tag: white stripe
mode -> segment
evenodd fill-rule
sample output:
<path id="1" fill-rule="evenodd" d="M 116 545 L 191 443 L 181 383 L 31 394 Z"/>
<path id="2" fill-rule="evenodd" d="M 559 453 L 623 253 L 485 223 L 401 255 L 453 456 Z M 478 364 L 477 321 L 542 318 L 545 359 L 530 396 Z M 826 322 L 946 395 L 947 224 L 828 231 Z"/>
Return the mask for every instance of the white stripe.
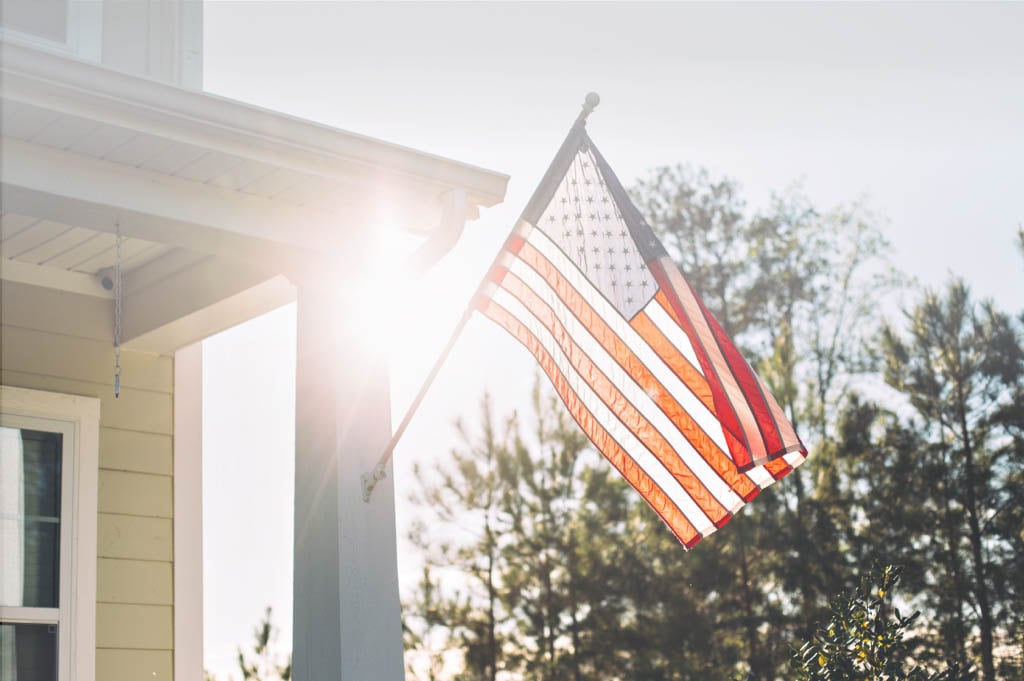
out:
<path id="1" fill-rule="evenodd" d="M 762 490 L 772 485 L 777 480 L 762 466 L 757 466 L 746 472 L 747 477 Z"/>
<path id="2" fill-rule="evenodd" d="M 703 369 L 688 337 L 680 327 L 668 314 L 657 300 L 653 300 L 644 309 L 650 319 L 674 346 L 681 351 L 692 366 L 704 377 Z"/>
<path id="3" fill-rule="evenodd" d="M 783 456 L 784 460 L 792 467 L 795 468 L 802 464 L 806 459 L 806 458 L 802 453 L 798 452 L 791 452 Z"/>
<path id="4" fill-rule="evenodd" d="M 535 229 L 527 235 L 526 241 L 535 247 L 581 295 L 597 313 L 652 373 L 655 377 L 728 457 L 729 450 L 720 420 L 692 392 L 633 327 L 618 312 L 550 239 L 540 230 Z M 679 349 L 688 357 L 695 357 L 690 362 L 699 369 L 699 364 L 689 340 L 678 326 L 664 311 L 656 300 L 652 300 L 645 309 L 657 325 L 657 320 L 649 313 L 656 308 L 670 323 L 670 328 L 674 328 L 681 336 Z M 775 478 L 762 468 L 758 467 L 744 473 L 762 490 L 775 482 Z M 501 263 L 511 269 L 512 265 L 521 260 L 515 259 Z M 523 263 L 533 275 L 539 277 L 529 266 Z M 673 336 L 666 334 L 670 341 L 675 342 Z"/>
<path id="5" fill-rule="evenodd" d="M 531 234 L 529 240 L 555 267 L 651 372 L 655 377 L 728 457 L 729 450 L 720 421 L 657 354 L 649 344 L 603 297 L 572 263 L 567 260 L 562 252 L 538 230 Z M 522 263 L 539 281 L 540 277 L 526 263 Z M 688 339 L 683 335 L 684 346 L 692 352 Z M 649 310 L 661 306 L 655 301 L 648 305 Z M 513 263 L 522 261 L 516 260 L 506 265 L 512 270 Z M 518 273 L 522 270 L 514 269 Z"/>
<path id="6" fill-rule="evenodd" d="M 685 490 L 654 456 L 635 436 L 630 429 L 619 420 L 596 394 L 585 379 L 579 374 L 543 323 L 538 320 L 510 294 L 503 292 L 504 296 L 500 303 L 533 334 L 549 354 L 582 403 L 600 424 L 647 475 L 655 482 L 703 537 L 715 531 L 715 526 Z"/>
<path id="7" fill-rule="evenodd" d="M 762 466 L 757 466 L 746 472 L 747 477 L 762 490 L 766 488 L 775 482 L 774 477 Z"/>
<path id="8" fill-rule="evenodd" d="M 599 343 L 562 302 L 555 291 L 524 262 L 518 260 L 511 270 L 544 301 L 552 308 L 555 316 L 563 325 L 570 336 L 609 380 L 650 424 L 662 435 L 700 482 L 729 512 L 733 513 L 743 505 L 743 501 L 711 467 L 648 394 Z M 501 289 L 492 297 L 522 320 L 521 314 L 531 314 L 513 295 Z"/>

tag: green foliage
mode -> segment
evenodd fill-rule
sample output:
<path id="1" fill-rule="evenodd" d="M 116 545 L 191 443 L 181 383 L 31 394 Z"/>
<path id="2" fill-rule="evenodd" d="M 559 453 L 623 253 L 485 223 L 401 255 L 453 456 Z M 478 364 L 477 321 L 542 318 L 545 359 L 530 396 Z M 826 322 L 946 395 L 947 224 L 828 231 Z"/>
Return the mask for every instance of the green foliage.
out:
<path id="1" fill-rule="evenodd" d="M 238 662 L 243 681 L 290 681 L 291 675 L 291 655 L 284 664 L 278 660 L 278 656 L 272 649 L 272 645 L 276 637 L 277 629 L 273 626 L 271 618 L 272 612 L 271 608 L 267 606 L 264 616 L 254 629 L 253 633 L 255 640 L 250 651 L 244 653 L 240 646 L 237 655 Z"/>
<path id="2" fill-rule="evenodd" d="M 877 219 L 859 204 L 819 211 L 797 189 L 780 194 L 761 212 L 748 211 L 735 182 L 682 168 L 661 168 L 640 183 L 633 195 L 688 277 L 764 378 L 812 452 L 806 466 L 764 492 L 724 529 L 687 554 L 654 514 L 589 446 L 560 404 L 536 391 L 530 413 L 496 420 L 485 397 L 478 428 L 460 427 L 465 442 L 434 471 L 420 470 L 422 517 L 411 532 L 427 563 L 420 585 L 405 608 L 411 678 L 552 681 L 585 679 L 768 681 L 789 677 L 792 641 L 810 641 L 824 651 L 826 661 L 811 678 L 963 681 L 960 670 L 975 665 L 984 681 L 1022 678 L 1024 665 L 1024 361 L 1019 320 L 971 298 L 965 285 L 954 281 L 944 293 L 926 292 L 899 325 L 883 324 L 884 296 L 907 288 L 905 280 L 892 272 Z M 913 619 L 895 615 L 888 597 L 847 598 L 841 612 L 829 608 L 832 597 L 855 589 L 865 565 L 903 564 L 901 608 L 920 611 Z M 839 647 L 850 642 L 820 634 L 819 623 L 832 617 L 861 618 L 875 638 L 860 645 L 876 676 L 841 676 Z M 946 676 L 921 676 L 906 660 L 934 669 L 950 660 Z"/>
<path id="3" fill-rule="evenodd" d="M 893 603 L 896 588 L 900 580 L 900 570 L 892 566 L 886 566 L 862 580 L 860 588 L 850 595 L 836 599 L 831 606 L 831 616 L 827 624 L 816 631 L 814 637 L 795 652 L 791 661 L 791 667 L 797 681 L 973 681 L 977 676 L 968 668 L 962 669 L 956 661 L 943 671 L 931 672 L 908 662 L 907 635 L 920 625 L 919 611 L 905 617 Z"/>
<path id="4" fill-rule="evenodd" d="M 268 605 L 263 616 L 253 630 L 254 641 L 250 649 L 244 652 L 240 646 L 237 650 L 237 659 L 242 681 L 291 681 L 291 655 L 287 655 L 287 661 L 282 663 L 277 652 L 272 649 L 278 630 L 272 623 L 272 610 Z M 204 681 L 217 681 L 216 677 L 204 668 Z M 235 677 L 228 675 L 229 681 Z"/>

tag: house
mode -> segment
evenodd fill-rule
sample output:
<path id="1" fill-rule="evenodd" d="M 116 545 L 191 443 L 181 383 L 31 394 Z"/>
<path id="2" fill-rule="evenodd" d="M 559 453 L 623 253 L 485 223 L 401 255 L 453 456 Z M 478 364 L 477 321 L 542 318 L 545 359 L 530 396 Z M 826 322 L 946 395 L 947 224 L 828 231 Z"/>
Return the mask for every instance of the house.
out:
<path id="1" fill-rule="evenodd" d="M 151 0 L 147 2 L 4 0 L 0 59 L 2 254 L 2 356 L 0 362 L 0 680 L 115 681 L 202 679 L 202 338 L 292 301 L 298 304 L 296 413 L 294 679 L 400 679 L 403 673 L 397 582 L 393 490 L 387 477 L 365 503 L 359 485 L 391 434 L 385 367 L 353 339 L 361 330 L 351 294 L 365 292 L 372 237 L 383 211 L 421 240 L 406 269 L 427 267 L 454 244 L 467 220 L 503 199 L 507 181 L 503 174 L 202 93 L 202 5 L 188 0 Z"/>

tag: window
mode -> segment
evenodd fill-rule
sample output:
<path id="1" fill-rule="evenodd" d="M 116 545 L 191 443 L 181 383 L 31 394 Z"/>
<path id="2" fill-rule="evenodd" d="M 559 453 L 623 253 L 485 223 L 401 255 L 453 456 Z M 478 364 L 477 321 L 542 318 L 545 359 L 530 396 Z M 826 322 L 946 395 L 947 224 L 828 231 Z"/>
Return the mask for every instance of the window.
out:
<path id="1" fill-rule="evenodd" d="M 89 681 L 95 673 L 96 489 L 99 407 L 96 399 L 0 386 L 0 681 Z"/>
<path id="2" fill-rule="evenodd" d="M 0 38 L 36 48 L 74 56 L 94 61 L 100 61 L 102 52 L 101 41 L 103 18 L 103 2 L 99 0 L 0 0 Z"/>

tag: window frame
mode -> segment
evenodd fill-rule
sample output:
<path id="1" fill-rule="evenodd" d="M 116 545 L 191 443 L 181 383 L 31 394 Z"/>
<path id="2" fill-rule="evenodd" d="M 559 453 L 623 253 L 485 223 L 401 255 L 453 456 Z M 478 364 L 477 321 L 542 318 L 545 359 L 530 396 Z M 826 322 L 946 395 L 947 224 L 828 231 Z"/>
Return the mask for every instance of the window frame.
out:
<path id="1" fill-rule="evenodd" d="M 0 606 L 0 619 L 13 623 L 53 624 L 55 613 L 58 627 L 58 681 L 95 681 L 98 462 L 99 442 L 100 399 L 0 385 L 0 422 L 4 426 L 62 433 L 60 573 L 59 603 L 57 608 Z"/>
<path id="2" fill-rule="evenodd" d="M 61 41 L 11 27 L 0 25 L 0 39 L 55 53 L 92 61 L 102 61 L 103 0 L 88 1 L 78 0 L 68 0 L 65 9 L 65 40 Z M 5 5 L 7 0 L 0 0 Z"/>

